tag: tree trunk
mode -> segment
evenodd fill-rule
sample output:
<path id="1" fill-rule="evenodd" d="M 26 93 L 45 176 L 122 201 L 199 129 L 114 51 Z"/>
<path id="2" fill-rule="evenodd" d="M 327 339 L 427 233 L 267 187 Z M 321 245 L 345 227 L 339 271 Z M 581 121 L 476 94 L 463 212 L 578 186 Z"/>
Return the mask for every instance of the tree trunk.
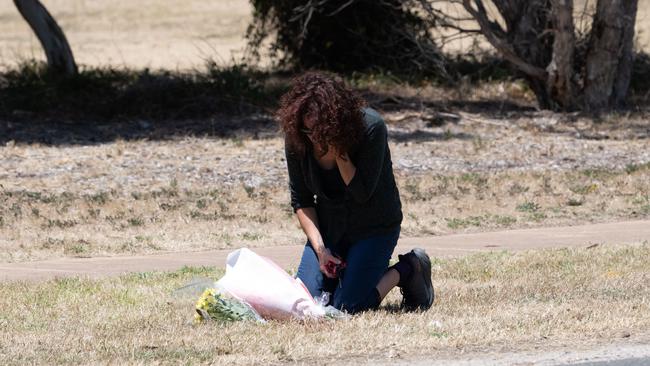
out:
<path id="1" fill-rule="evenodd" d="M 573 109 L 575 100 L 573 82 L 573 62 L 575 46 L 575 38 L 573 18 L 573 0 L 551 0 L 551 10 L 554 36 L 552 56 L 551 61 L 546 68 L 548 74 L 547 83 L 548 93 L 551 99 L 563 110 Z"/>
<path id="2" fill-rule="evenodd" d="M 624 105 L 629 87 L 634 58 L 633 41 L 638 0 L 598 0 L 587 47 L 577 46 L 573 14 L 574 0 L 466 0 L 456 0 L 476 22 L 479 29 L 464 29 L 460 23 L 466 19 L 450 14 L 441 24 L 448 24 L 456 19 L 457 25 L 450 28 L 464 32 L 480 32 L 500 54 L 524 75 L 528 84 L 535 94 L 540 108 L 572 110 L 579 108 L 596 111 L 606 108 L 616 108 Z M 503 20 L 491 15 L 486 4 L 492 3 Z"/>
<path id="3" fill-rule="evenodd" d="M 553 104 L 546 87 L 547 73 L 545 69 L 549 62 L 552 48 L 551 43 L 552 36 L 543 32 L 549 28 L 548 0 L 532 0 L 528 1 L 510 0 L 493 0 L 494 4 L 505 21 L 505 29 L 498 23 L 490 19 L 486 8 L 482 0 L 463 0 L 462 3 L 466 11 L 477 21 L 482 33 L 501 55 L 523 74 L 529 85 L 535 94 L 540 108 L 552 108 Z"/>
<path id="4" fill-rule="evenodd" d="M 501 14 L 509 14 L 503 18 L 506 19 L 508 38 L 517 55 L 530 64 L 541 70 L 545 70 L 551 61 L 551 56 L 553 48 L 552 39 L 552 33 L 546 32 L 551 26 L 551 15 L 549 11 L 549 0 L 530 0 L 526 1 L 510 0 L 495 1 L 495 4 L 508 4 L 499 9 Z M 541 78 L 526 76 L 526 80 L 536 96 L 539 107 L 543 109 L 554 109 L 557 105 L 547 85 L 548 76 L 546 72 Z"/>
<path id="5" fill-rule="evenodd" d="M 585 82 L 585 106 L 588 110 L 597 111 L 605 108 L 622 107 L 625 101 L 630 81 L 633 59 L 633 46 L 634 28 L 636 17 L 638 0 L 598 0 L 597 9 L 593 22 L 589 49 L 587 54 Z"/>
<path id="6" fill-rule="evenodd" d="M 63 32 L 54 19 L 43 5 L 37 0 L 14 0 L 15 5 L 23 17 L 35 33 L 41 44 L 45 52 L 49 69 L 66 75 L 75 75 L 77 72 L 77 67 L 71 49 Z"/>

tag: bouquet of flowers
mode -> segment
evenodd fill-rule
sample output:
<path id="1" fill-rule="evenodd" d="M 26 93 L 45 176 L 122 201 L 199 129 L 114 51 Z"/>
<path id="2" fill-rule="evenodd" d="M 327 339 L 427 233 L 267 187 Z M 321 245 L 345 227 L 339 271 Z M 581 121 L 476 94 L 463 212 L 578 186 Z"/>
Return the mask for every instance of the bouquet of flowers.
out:
<path id="1" fill-rule="evenodd" d="M 239 321 L 243 320 L 252 321 L 261 320 L 260 316 L 249 306 L 243 302 L 226 295 L 214 288 L 208 288 L 203 293 L 198 300 L 195 307 L 196 312 L 195 317 L 195 323 L 200 323 L 206 320 L 212 320 L 224 322 L 231 321 Z"/>
<path id="2" fill-rule="evenodd" d="M 292 319 L 347 318 L 346 314 L 330 306 L 326 306 L 327 300 L 313 298 L 300 280 L 292 277 L 270 260 L 260 256 L 248 249 L 243 248 L 233 252 L 228 256 L 225 276 L 205 289 L 196 304 L 195 322 L 201 322 L 208 319 L 221 321 L 256 320 L 262 322 L 266 319 L 285 320 Z"/>

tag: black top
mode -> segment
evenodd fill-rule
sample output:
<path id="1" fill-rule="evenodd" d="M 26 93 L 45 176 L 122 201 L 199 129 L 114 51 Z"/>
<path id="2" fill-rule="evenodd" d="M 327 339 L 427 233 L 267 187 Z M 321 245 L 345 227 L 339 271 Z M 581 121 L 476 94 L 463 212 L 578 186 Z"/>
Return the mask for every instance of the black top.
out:
<path id="1" fill-rule="evenodd" d="M 321 180 L 323 189 L 324 196 L 330 199 L 340 199 L 344 197 L 345 190 L 346 186 L 340 174 L 338 167 L 334 165 L 334 168 L 330 169 L 325 169 L 320 167 Z"/>
<path id="2" fill-rule="evenodd" d="M 385 235 L 391 233 L 401 225 L 402 218 L 401 203 L 392 168 L 392 163 L 387 138 L 387 128 L 381 116 L 374 109 L 364 108 L 365 135 L 359 145 L 349 156 L 356 168 L 356 172 L 348 186 L 343 182 L 343 195 L 330 197 L 330 184 L 324 182 L 332 177 L 322 177 L 322 169 L 310 151 L 303 156 L 291 151 L 285 146 L 292 206 L 294 213 L 298 208 L 309 207 L 316 207 L 320 231 L 326 246 L 335 248 L 341 242 L 352 242 L 377 235 Z"/>

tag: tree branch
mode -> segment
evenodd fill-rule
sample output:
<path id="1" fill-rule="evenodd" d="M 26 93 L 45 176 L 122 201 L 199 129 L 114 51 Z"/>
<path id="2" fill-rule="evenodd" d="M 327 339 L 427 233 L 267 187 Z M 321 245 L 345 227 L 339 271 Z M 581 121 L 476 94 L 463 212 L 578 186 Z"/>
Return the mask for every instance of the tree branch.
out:
<path id="1" fill-rule="evenodd" d="M 54 19 L 44 6 L 37 0 L 14 0 L 15 5 L 22 16 L 32 29 L 39 40 L 45 52 L 49 68 L 66 75 L 73 75 L 77 74 L 77 66 L 74 59 L 73 54 L 65 35 Z"/>
<path id="2" fill-rule="evenodd" d="M 501 53 L 503 57 L 514 65 L 524 73 L 536 79 L 542 80 L 546 80 L 547 74 L 545 70 L 530 64 L 525 61 L 518 56 L 507 41 L 503 38 L 504 30 L 496 23 L 489 20 L 486 10 L 483 4 L 482 0 L 462 0 L 462 4 L 465 9 L 477 22 L 481 28 L 481 32 L 495 49 Z M 472 2 L 476 5 L 476 9 L 472 6 Z"/>

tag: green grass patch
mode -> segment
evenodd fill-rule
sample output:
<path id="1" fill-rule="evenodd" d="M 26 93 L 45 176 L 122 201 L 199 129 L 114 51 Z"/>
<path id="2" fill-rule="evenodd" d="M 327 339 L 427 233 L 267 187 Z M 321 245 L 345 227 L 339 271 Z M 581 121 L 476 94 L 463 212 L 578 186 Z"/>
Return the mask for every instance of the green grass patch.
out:
<path id="1" fill-rule="evenodd" d="M 518 222 L 518 218 L 508 215 L 485 214 L 478 216 L 471 216 L 463 218 L 445 218 L 447 225 L 450 229 L 462 229 L 470 227 L 479 227 L 491 225 L 494 225 L 498 227 L 510 227 Z"/>
<path id="2" fill-rule="evenodd" d="M 77 225 L 78 224 L 76 220 L 70 220 L 52 219 L 48 219 L 46 224 L 45 225 L 46 228 L 51 228 L 56 227 L 60 229 L 64 229 L 73 227 Z"/>
<path id="3" fill-rule="evenodd" d="M 84 197 L 87 202 L 100 205 L 105 205 L 109 200 L 109 193 L 107 192 L 98 192 L 100 193 L 85 195 Z"/>
<path id="4" fill-rule="evenodd" d="M 448 227 L 452 229 L 460 229 L 474 226 L 475 227 L 479 227 L 485 218 L 482 216 L 472 216 L 465 218 L 445 218 Z"/>
<path id="5" fill-rule="evenodd" d="M 639 209 L 642 214 L 646 215 L 650 215 L 650 204 L 646 204 L 642 206 L 641 205 L 640 209 Z"/>
<path id="6" fill-rule="evenodd" d="M 133 217 L 126 220 L 130 227 L 131 226 L 137 227 L 146 225 L 145 224 L 145 220 L 141 217 Z"/>
<path id="7" fill-rule="evenodd" d="M 517 219 L 515 217 L 507 215 L 494 215 L 493 218 L 494 222 L 498 225 L 507 227 L 517 223 Z"/>
<path id="8" fill-rule="evenodd" d="M 529 212 L 531 213 L 536 212 L 540 209 L 540 205 L 536 203 L 531 201 L 528 201 L 517 205 L 516 210 L 522 212 Z"/>
<path id="9" fill-rule="evenodd" d="M 625 170 L 628 174 L 632 174 L 637 172 L 646 170 L 650 170 L 650 163 L 647 163 L 643 164 L 630 164 L 626 165 Z"/>

